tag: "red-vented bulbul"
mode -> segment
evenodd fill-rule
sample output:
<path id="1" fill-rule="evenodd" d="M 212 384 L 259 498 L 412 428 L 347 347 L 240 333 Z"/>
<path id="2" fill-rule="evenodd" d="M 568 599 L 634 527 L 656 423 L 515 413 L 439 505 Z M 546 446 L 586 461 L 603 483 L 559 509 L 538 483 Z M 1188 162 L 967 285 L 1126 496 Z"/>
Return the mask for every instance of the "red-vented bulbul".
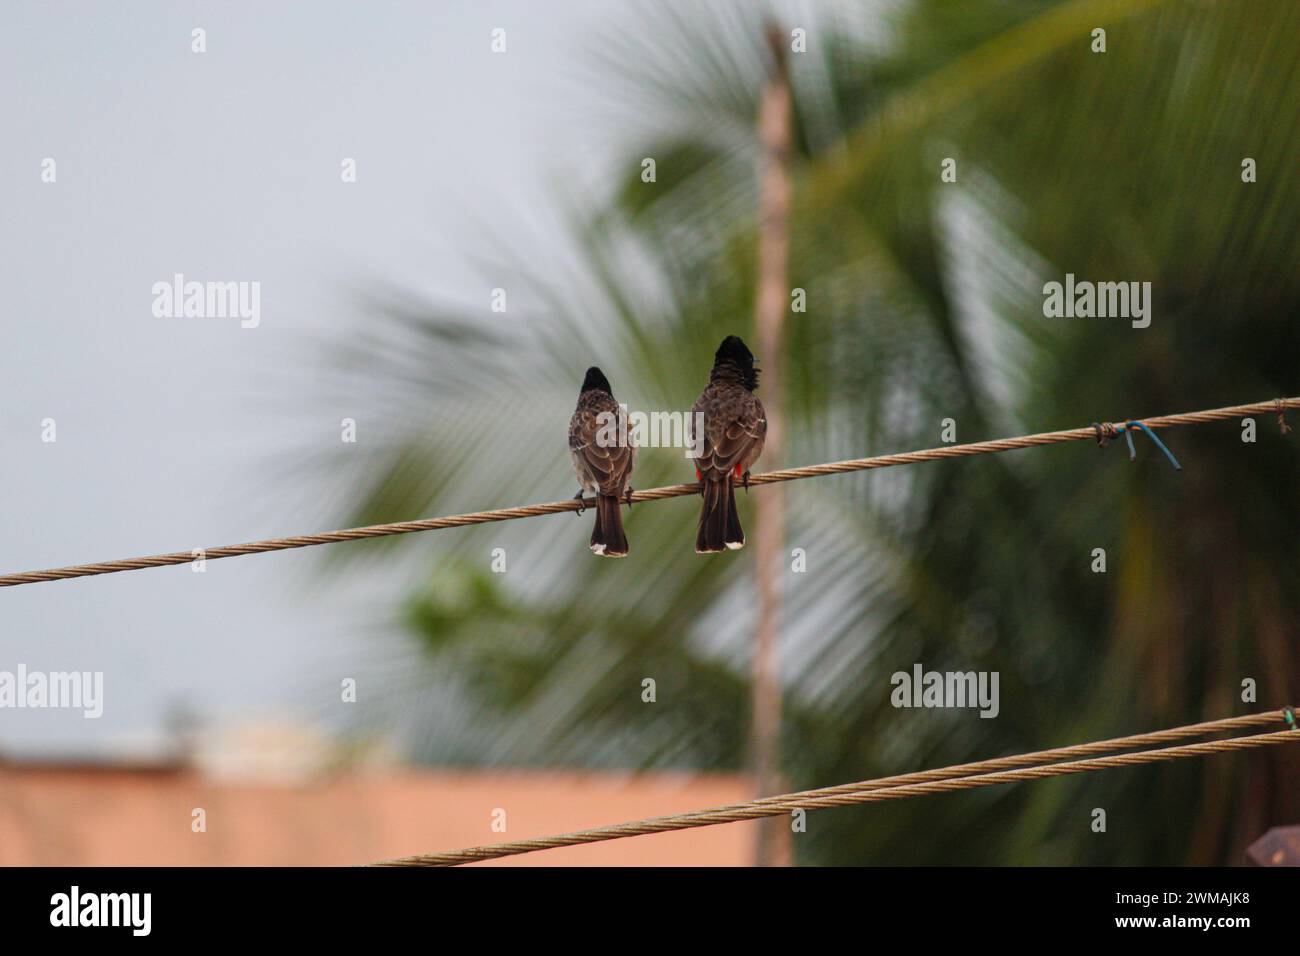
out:
<path id="1" fill-rule="evenodd" d="M 762 452 L 767 428 L 765 410 L 754 392 L 758 384 L 754 357 L 738 336 L 727 336 L 717 350 L 708 386 L 693 406 L 689 425 L 693 435 L 698 413 L 703 415 L 703 440 L 700 457 L 695 459 L 697 477 L 701 482 L 704 501 L 696 541 L 696 553 L 714 553 L 744 547 L 745 539 L 736 508 L 733 483 L 742 479 L 747 487 L 750 469 Z"/>
<path id="2" fill-rule="evenodd" d="M 609 557 L 624 557 L 629 550 L 620 512 L 620 500 L 625 494 L 630 505 L 631 489 L 629 483 L 635 460 L 636 447 L 618 423 L 619 408 L 607 379 L 598 367 L 591 367 L 587 371 L 569 427 L 569 447 L 580 486 L 577 499 L 587 492 L 597 495 L 596 519 L 590 543 L 591 550 L 598 555 Z"/>

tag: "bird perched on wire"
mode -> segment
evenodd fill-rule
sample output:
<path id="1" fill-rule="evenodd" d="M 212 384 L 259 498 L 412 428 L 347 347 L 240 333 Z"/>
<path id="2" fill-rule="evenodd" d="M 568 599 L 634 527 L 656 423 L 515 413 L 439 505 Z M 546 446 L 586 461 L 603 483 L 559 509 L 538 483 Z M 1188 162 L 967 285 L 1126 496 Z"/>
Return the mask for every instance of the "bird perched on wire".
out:
<path id="1" fill-rule="evenodd" d="M 745 539 L 736 508 L 734 483 L 741 480 L 747 490 L 751 468 L 762 452 L 767 429 L 765 410 L 754 392 L 758 385 L 758 375 L 754 357 L 741 339 L 735 335 L 725 338 L 716 352 L 708 386 L 694 404 L 688 425 L 692 430 L 692 441 L 701 454 L 694 461 L 704 500 L 699 523 L 695 551 L 699 553 L 713 553 L 744 547 Z M 693 431 L 702 424 L 702 441 Z"/>
<path id="2" fill-rule="evenodd" d="M 597 366 L 587 370 L 569 426 L 568 443 L 580 489 L 575 497 L 581 500 L 585 491 L 597 495 L 596 516 L 590 547 L 595 554 L 608 557 L 625 557 L 629 550 L 620 512 L 620 499 L 624 498 L 630 507 L 632 490 L 629 482 L 635 461 L 636 447 L 626 429 L 608 380 Z"/>

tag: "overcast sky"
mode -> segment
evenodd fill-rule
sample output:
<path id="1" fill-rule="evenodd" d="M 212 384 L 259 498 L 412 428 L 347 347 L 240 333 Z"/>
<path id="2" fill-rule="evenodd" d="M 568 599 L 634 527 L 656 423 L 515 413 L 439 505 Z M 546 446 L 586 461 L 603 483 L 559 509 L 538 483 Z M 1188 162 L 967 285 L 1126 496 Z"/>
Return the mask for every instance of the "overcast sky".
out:
<path id="1" fill-rule="evenodd" d="M 317 440 L 338 442 L 339 407 L 295 395 L 291 383 L 309 379 L 321 343 L 342 340 L 361 320 L 353 290 L 376 278 L 450 298 L 481 299 L 457 241 L 458 230 L 477 220 L 547 240 L 546 184 L 597 175 L 609 141 L 567 68 L 593 33 L 630 11 L 600 2 L 368 4 L 65 3 L 19 0 L 0 6 L 0 84 L 4 85 L 0 250 L 5 332 L 1 358 L 0 570 L 8 572 L 231 543 L 314 530 L 313 487 L 283 479 L 284 456 Z M 313 553 L 299 551 L 209 563 L 202 575 L 182 566 L 0 590 L 0 669 L 104 671 L 106 709 L 97 721 L 66 711 L 0 710 L 0 754 L 110 756 L 156 747 L 167 709 L 180 699 L 210 722 L 309 712 L 375 645 L 363 626 L 371 606 L 359 587 L 305 588 Z M 188 279 L 260 282 L 260 325 L 243 329 L 238 318 L 161 318 L 153 314 L 153 285 L 180 272 Z M 495 27 L 506 29 L 506 55 L 489 50 Z M 341 162 L 356 158 L 357 183 L 342 183 Z M 206 53 L 192 52 L 194 28 L 206 30 Z M 44 419 L 55 421 L 56 442 L 41 441 Z M 54 159 L 55 182 L 41 181 L 45 159 Z"/>

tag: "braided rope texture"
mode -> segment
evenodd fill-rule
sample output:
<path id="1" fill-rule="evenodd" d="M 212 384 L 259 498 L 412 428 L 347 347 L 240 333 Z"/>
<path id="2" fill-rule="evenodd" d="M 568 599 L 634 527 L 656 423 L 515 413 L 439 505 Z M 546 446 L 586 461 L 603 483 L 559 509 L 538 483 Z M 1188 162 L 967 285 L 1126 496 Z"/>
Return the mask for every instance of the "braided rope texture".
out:
<path id="1" fill-rule="evenodd" d="M 561 835 L 385 860 L 370 865 L 388 867 L 434 867 L 453 866 L 543 850 L 782 815 L 793 811 L 847 806 L 1038 779 L 1299 742 L 1300 730 L 1283 730 L 1131 753 L 1090 756 L 1111 751 L 1164 744 L 1193 737 L 1276 724 L 1292 712 L 1289 707 L 1264 713 L 1218 720 L 1130 736 L 764 798 L 709 809 L 594 828 Z"/>
<path id="2" fill-rule="evenodd" d="M 376 525 L 203 549 L 202 557 L 208 560 L 509 520 L 574 511 L 595 505 L 595 499 L 569 500 L 435 518 Z M 1079 428 L 894 454 L 785 469 L 752 476 L 748 484 L 754 486 L 820 476 L 970 456 L 1073 441 L 1097 439 L 1099 430 L 1091 426 Z M 175 552 L 161 555 L 115 560 L 0 576 L 0 588 L 186 563 L 196 560 L 194 552 Z M 1263 402 L 1163 416 L 1140 421 L 1151 429 L 1200 424 L 1252 415 L 1272 413 L 1281 418 L 1284 409 L 1300 408 L 1300 398 L 1279 398 Z M 650 501 L 699 494 L 698 482 L 656 488 L 632 493 L 631 501 Z M 1113 432 L 1114 426 L 1106 422 L 1102 427 Z"/>

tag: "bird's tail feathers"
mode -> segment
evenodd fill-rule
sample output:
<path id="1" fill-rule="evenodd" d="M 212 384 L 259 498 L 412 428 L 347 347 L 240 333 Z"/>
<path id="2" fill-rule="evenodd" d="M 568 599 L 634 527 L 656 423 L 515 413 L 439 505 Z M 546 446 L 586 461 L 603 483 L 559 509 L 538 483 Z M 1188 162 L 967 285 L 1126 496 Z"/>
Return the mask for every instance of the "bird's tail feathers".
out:
<path id="1" fill-rule="evenodd" d="M 626 557 L 629 551 L 629 545 L 623 528 L 619 497 L 600 495 L 597 498 L 596 517 L 590 544 L 591 550 L 598 555 L 608 557 Z"/>
<path id="2" fill-rule="evenodd" d="M 704 496 L 695 549 L 697 553 L 717 553 L 727 550 L 736 550 L 744 547 L 745 537 L 739 518 L 734 493 L 734 486 L 730 475 L 719 481 L 704 481 Z"/>

